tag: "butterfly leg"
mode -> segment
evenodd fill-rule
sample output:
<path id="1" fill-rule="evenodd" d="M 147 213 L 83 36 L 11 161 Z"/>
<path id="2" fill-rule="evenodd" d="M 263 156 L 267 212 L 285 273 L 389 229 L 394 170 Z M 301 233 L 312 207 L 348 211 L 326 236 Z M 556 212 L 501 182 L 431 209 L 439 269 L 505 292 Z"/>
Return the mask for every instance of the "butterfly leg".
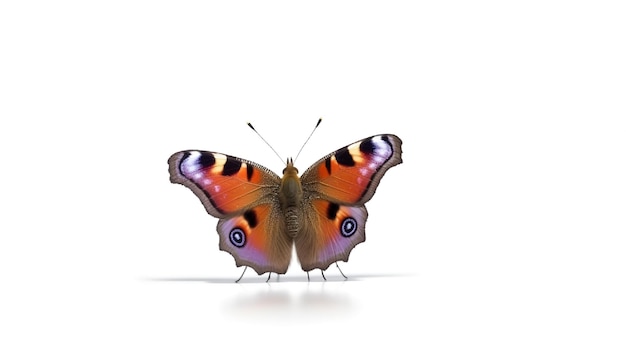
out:
<path id="1" fill-rule="evenodd" d="M 244 270 L 241 275 L 235 282 L 238 283 L 242 278 L 245 273 L 246 269 L 247 271 L 247 266 L 244 266 Z"/>
<path id="2" fill-rule="evenodd" d="M 344 274 L 339 267 L 337 262 L 335 262 L 336 264 L 336 266 L 341 274 L 346 280 L 348 279 L 347 276 L 344 275 Z"/>
<path id="3" fill-rule="evenodd" d="M 269 282 L 269 281 L 271 277 L 271 272 L 269 272 L 268 277 L 266 281 L 266 283 Z"/>
<path id="4" fill-rule="evenodd" d="M 307 273 L 307 281 L 311 282 L 310 281 L 310 278 L 308 270 L 306 273 Z"/>
<path id="5" fill-rule="evenodd" d="M 321 274 L 324 280 L 326 281 L 327 280 L 324 274 L 324 271 L 323 270 L 319 270 L 321 271 Z"/>

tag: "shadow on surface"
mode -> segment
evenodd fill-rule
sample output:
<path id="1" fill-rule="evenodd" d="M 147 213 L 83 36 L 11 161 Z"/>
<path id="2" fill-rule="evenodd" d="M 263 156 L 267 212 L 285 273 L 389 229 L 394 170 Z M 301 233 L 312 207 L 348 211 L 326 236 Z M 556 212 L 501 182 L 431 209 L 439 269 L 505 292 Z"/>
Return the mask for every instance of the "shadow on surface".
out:
<path id="1" fill-rule="evenodd" d="M 206 290 L 211 302 L 216 303 L 223 319 L 237 322 L 248 321 L 255 323 L 276 323 L 284 325 L 294 322 L 323 322 L 343 320 L 345 318 L 356 318 L 365 306 L 369 306 L 370 297 L 378 291 L 391 291 L 400 280 L 400 284 L 412 284 L 406 279 L 416 275 L 414 274 L 384 273 L 352 274 L 346 279 L 339 274 L 326 274 L 326 281 L 318 271 L 310 272 L 310 282 L 304 272 L 277 276 L 273 273 L 270 281 L 266 283 L 268 274 L 259 276 L 255 274 L 246 275 L 239 283 L 234 282 L 239 276 L 227 277 L 186 277 L 182 276 L 145 278 L 141 280 L 150 282 L 197 283 L 198 291 Z M 363 284 L 353 284 L 349 282 L 363 282 Z M 215 286 L 211 287 L 202 283 L 208 283 Z M 366 284 L 371 281 L 378 281 L 373 284 Z"/>

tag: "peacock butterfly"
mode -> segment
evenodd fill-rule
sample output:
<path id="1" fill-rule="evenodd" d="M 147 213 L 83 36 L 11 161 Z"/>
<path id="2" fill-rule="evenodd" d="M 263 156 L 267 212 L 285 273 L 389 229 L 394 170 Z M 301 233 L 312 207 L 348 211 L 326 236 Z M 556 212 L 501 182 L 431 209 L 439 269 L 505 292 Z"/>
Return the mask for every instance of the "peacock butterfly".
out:
<path id="1" fill-rule="evenodd" d="M 216 152 L 188 150 L 175 153 L 168 159 L 170 181 L 188 187 L 200 200 L 209 214 L 218 218 L 219 248 L 233 255 L 237 266 L 252 267 L 259 275 L 268 272 L 285 273 L 290 263 L 293 245 L 302 268 L 305 272 L 315 269 L 326 270 L 332 262 L 347 261 L 352 248 L 365 240 L 365 224 L 368 214 L 365 205 L 373 196 L 382 177 L 389 168 L 401 163 L 401 140 L 393 134 L 381 134 L 365 138 L 332 152 L 312 165 L 299 177 L 292 159 L 288 159 L 282 178 L 265 167 L 250 161 Z"/>

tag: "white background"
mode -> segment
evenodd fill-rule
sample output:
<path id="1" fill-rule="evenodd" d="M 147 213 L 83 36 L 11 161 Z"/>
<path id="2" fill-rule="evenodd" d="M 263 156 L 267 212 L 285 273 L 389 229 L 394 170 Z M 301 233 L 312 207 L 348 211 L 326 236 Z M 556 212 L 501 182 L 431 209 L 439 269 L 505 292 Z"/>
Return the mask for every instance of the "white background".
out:
<path id="1" fill-rule="evenodd" d="M 626 346 L 626 223 L 625 109 L 626 84 L 626 13 L 620 1 L 537 1 L 511 2 L 291 1 L 101 1 L 7 1 L 0 4 L 0 142 L 2 157 L 0 192 L 0 350 L 207 350 L 221 344 L 230 349 L 279 349 L 548 350 L 624 350 Z M 247 158 L 280 172 L 284 165 L 244 123 L 251 121 L 283 158 L 294 156 L 319 117 L 325 119 L 297 161 L 301 170 L 333 150 L 374 133 L 395 133 L 403 139 L 404 163 L 388 171 L 370 204 L 366 243 L 358 246 L 342 268 L 351 279 L 343 281 L 332 266 L 326 283 L 316 270 L 309 284 L 296 263 L 278 283 L 248 270 L 241 284 L 232 284 L 241 272 L 229 255 L 218 250 L 215 223 L 188 189 L 169 183 L 166 160 L 173 152 L 194 147 Z"/>

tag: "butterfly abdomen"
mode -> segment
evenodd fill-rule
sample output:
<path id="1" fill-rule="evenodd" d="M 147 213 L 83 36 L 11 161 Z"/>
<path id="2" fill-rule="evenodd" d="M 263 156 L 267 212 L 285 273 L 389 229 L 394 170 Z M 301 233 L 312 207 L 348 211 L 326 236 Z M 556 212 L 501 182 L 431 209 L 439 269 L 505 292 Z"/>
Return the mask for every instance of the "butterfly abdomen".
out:
<path id="1" fill-rule="evenodd" d="M 290 206 L 285 211 L 285 220 L 287 232 L 289 236 L 294 237 L 297 235 L 300 230 L 300 223 L 296 206 Z"/>

